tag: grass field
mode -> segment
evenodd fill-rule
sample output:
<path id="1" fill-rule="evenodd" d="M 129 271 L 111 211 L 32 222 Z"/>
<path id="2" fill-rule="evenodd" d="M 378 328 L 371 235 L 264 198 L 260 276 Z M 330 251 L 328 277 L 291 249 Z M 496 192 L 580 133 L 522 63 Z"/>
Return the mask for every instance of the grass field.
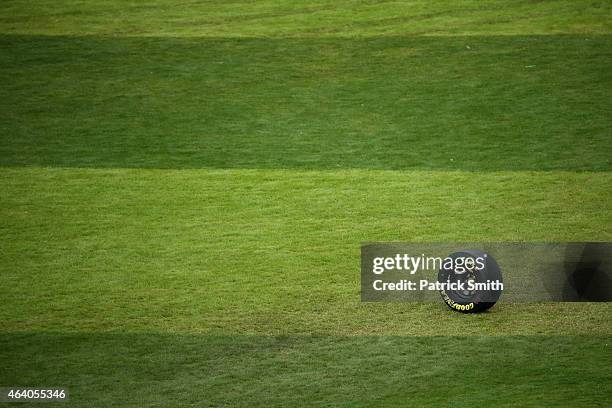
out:
<path id="1" fill-rule="evenodd" d="M 501 303 L 482 315 L 462 315 L 449 312 L 443 303 L 360 303 L 359 244 L 371 241 L 443 242 L 462 241 L 612 241 L 612 5 L 607 1 L 439 1 L 380 2 L 360 1 L 141 1 L 6 1 L 0 6 L 0 386 L 65 386 L 71 390 L 70 406 L 475 406 L 606 406 L 612 396 L 612 306 L 608 303 Z"/>

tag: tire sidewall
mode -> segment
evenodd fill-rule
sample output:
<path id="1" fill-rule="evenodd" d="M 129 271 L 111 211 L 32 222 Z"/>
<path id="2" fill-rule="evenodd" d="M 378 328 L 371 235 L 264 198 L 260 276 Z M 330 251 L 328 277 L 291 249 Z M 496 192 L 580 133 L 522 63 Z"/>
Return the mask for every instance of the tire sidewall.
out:
<path id="1" fill-rule="evenodd" d="M 458 295 L 452 291 L 440 290 L 441 297 L 448 307 L 456 311 L 464 313 L 474 313 L 481 312 L 490 308 L 499 300 L 502 290 L 481 290 L 477 291 L 471 296 L 467 298 Z M 502 282 L 502 278 L 501 271 L 498 264 L 491 255 L 479 250 L 466 250 L 453 253 L 446 257 L 456 259 L 461 257 L 468 258 L 476 258 L 481 257 L 485 259 L 485 268 L 475 270 L 475 281 L 481 283 L 489 281 L 497 281 Z M 438 282 L 446 282 L 448 278 L 454 271 L 451 269 L 445 269 L 444 266 L 438 271 Z"/>

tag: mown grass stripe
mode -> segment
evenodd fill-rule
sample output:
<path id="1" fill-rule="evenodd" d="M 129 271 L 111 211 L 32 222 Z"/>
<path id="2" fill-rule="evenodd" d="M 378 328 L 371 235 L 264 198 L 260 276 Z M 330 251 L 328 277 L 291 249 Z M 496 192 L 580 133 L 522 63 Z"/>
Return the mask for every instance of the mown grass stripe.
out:
<path id="1" fill-rule="evenodd" d="M 610 36 L 562 35 L 509 37 L 491 36 L 435 38 L 417 37 L 389 37 L 365 39 L 217 39 L 20 36 L 4 35 L 0 37 L 3 63 L 0 70 L 0 166 L 20 166 L 172 168 L 234 168 L 446 170 L 492 171 L 505 170 L 553 170 L 608 171 L 612 170 L 610 126 L 612 75 L 609 67 L 612 60 Z"/>
<path id="2" fill-rule="evenodd" d="M 165 331 L 284 333 L 444 333 L 466 328 L 462 320 L 447 319 L 444 305 L 359 305 L 359 244 L 370 241 L 535 241 L 610 240 L 612 176 L 608 173 L 540 172 L 496 172 L 492 173 L 401 171 L 188 170 L 4 168 L 0 175 L 4 193 L 0 199 L 3 232 L 0 293 L 5 301 L 0 316 L 6 329 L 106 330 L 116 327 L 139 330 L 150 328 Z M 557 326 L 557 319 L 526 317 L 520 305 L 502 312 L 496 325 L 483 319 L 472 329 L 517 333 L 611 330 L 606 305 L 580 306 L 565 319 L 566 310 L 552 308 L 548 312 L 576 327 Z M 430 325 L 432 315 L 447 323 Z M 593 317 L 582 319 L 587 310 L 597 311 Z M 391 310 L 405 316 L 398 319 Z M 516 319 L 527 318 L 519 326 Z"/>

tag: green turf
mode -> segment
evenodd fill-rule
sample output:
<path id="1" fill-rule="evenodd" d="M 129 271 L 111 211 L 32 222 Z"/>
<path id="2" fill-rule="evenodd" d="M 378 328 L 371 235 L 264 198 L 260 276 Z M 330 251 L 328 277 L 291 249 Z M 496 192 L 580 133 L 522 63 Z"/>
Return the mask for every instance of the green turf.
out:
<path id="1" fill-rule="evenodd" d="M 360 303 L 359 244 L 374 241 L 612 241 L 612 21 L 609 1 L 428 1 L 388 2 L 311 0 L 306 2 L 46 1 L 2 1 L 0 11 L 0 386 L 70 386 L 72 406 L 473 406 L 604 406 L 612 393 L 609 344 L 612 339 L 611 303 L 500 303 L 487 313 L 471 317 L 449 312 L 442 303 Z"/>
<path id="2" fill-rule="evenodd" d="M 610 170 L 610 122 L 612 78 L 612 35 L 582 36 L 577 35 L 464 37 L 386 37 L 370 39 L 210 39 L 4 36 L 0 40 L 6 63 L 0 67 L 0 80 L 7 85 L 0 90 L 0 164 L 92 167 L 341 169 L 345 168 L 470 170 Z"/>
<path id="3" fill-rule="evenodd" d="M 4 246 L 2 298 L 9 300 L 1 313 L 5 328 L 53 330 L 148 329 L 226 333 L 320 333 L 459 334 L 463 319 L 449 320 L 448 326 L 430 325 L 431 312 L 443 319 L 446 312 L 442 304 L 416 309 L 410 325 L 390 311 L 414 310 L 410 305 L 359 305 L 359 243 L 367 241 L 520 241 L 611 240 L 611 233 L 600 228 L 611 223 L 612 177 L 609 173 L 494 173 L 365 171 L 307 172 L 256 170 L 132 170 L 30 169 L 5 169 L 0 179 L 6 193 L 2 200 L 5 235 L 12 244 Z M 479 329 L 490 333 L 533 334 L 539 331 L 563 334 L 568 327 L 556 327 L 556 320 L 531 325 L 531 318 L 521 325 L 488 326 L 485 319 Z M 592 320 L 569 319 L 585 331 L 610 329 L 605 303 Z M 566 309 L 548 312 L 563 320 Z"/>
<path id="4" fill-rule="evenodd" d="M 454 337 L 450 342 L 448 337 L 356 336 L 352 337 L 320 336 L 291 337 L 167 335 L 157 333 L 88 335 L 34 334 L 0 335 L 0 357 L 8 363 L 4 378 L 20 383 L 33 383 L 44 377 L 72 387 L 71 404 L 87 406 L 95 405 L 148 406 L 248 406 L 254 402 L 264 406 L 308 405 L 354 407 L 409 406 L 447 406 L 450 399 L 453 406 L 472 406 L 476 403 L 486 406 L 515 407 L 518 400 L 523 407 L 560 406 L 597 406 L 593 401 L 605 401 L 610 395 L 610 358 L 602 358 L 609 350 L 608 339 L 595 336 L 560 336 Z M 22 355 L 36 356 L 25 362 Z"/>
<path id="5" fill-rule="evenodd" d="M 130 2 L 119 0 L 95 1 L 37 0 L 35 6 L 26 8 L 24 0 L 4 0 L 1 6 L 0 28 L 2 32 L 19 34 L 132 36 L 161 37 L 213 37 L 228 38 L 263 37 L 368 37 L 392 35 L 431 35 L 435 36 L 468 35 L 607 34 L 612 31 L 612 6 L 608 0 L 440 0 L 434 3 L 429 0 L 394 1 L 334 0 L 312 0 L 297 2 L 289 0 L 237 1 L 200 1 L 180 2 L 173 0 L 153 0 Z"/>

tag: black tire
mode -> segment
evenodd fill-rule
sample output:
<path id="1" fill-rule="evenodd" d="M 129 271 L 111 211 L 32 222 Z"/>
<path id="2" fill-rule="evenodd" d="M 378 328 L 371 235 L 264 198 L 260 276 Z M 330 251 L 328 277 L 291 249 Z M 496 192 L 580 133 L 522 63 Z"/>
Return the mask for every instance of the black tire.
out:
<path id="1" fill-rule="evenodd" d="M 438 274 L 438 282 L 442 283 L 449 282 L 464 282 L 465 290 L 455 290 L 448 288 L 440 290 L 441 297 L 450 309 L 463 313 L 479 313 L 491 308 L 498 300 L 502 292 L 501 286 L 503 285 L 501 271 L 498 264 L 492 256 L 481 251 L 473 250 L 466 250 L 451 254 L 447 257 Z M 459 258 L 469 259 L 473 259 L 474 267 L 459 267 L 458 264 L 462 263 Z M 474 283 L 484 284 L 489 283 L 485 289 L 479 289 L 467 290 L 468 287 L 479 286 Z M 453 259 L 452 266 L 449 265 L 448 259 Z M 497 281 L 499 285 L 490 285 Z"/>

